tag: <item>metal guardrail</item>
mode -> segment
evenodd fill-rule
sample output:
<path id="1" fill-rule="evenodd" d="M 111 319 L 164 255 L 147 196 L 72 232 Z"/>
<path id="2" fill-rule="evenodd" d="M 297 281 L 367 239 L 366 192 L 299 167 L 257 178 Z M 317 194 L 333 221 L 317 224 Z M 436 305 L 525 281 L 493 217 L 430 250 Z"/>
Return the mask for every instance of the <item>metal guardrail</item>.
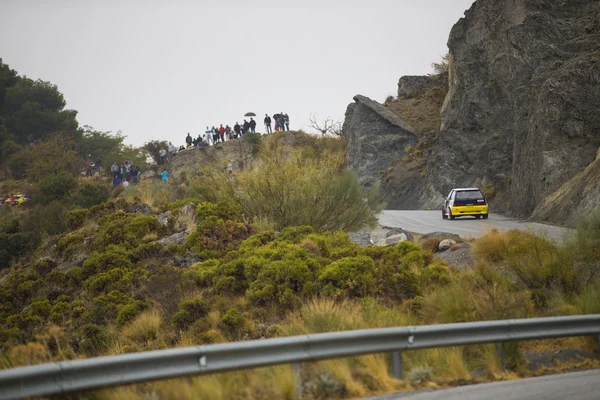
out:
<path id="1" fill-rule="evenodd" d="M 402 378 L 402 351 L 428 348 L 578 336 L 595 336 L 600 338 L 600 314 L 580 316 L 494 321 L 349 331 L 191 347 L 120 355 L 44 364 L 0 371 L 0 400 L 71 393 L 91 389 L 162 379 L 199 375 L 273 365 L 294 363 L 298 368 L 298 363 L 368 354 L 391 352 L 393 375 Z"/>

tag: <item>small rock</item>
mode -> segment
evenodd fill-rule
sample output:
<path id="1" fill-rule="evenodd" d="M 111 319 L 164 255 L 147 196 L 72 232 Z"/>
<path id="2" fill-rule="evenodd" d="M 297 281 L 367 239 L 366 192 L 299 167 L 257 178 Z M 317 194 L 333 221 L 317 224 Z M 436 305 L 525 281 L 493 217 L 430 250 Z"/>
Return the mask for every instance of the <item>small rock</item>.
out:
<path id="1" fill-rule="evenodd" d="M 190 229 L 185 231 L 177 233 L 159 240 L 157 242 L 165 247 L 165 248 L 172 244 L 177 244 L 175 245 L 184 244 L 188 235 L 192 233 L 193 229 Z"/>
<path id="2" fill-rule="evenodd" d="M 372 245 L 371 238 L 371 236 L 369 232 L 353 232 L 349 234 L 349 237 L 350 241 L 363 247 L 369 246 Z"/>
<path id="3" fill-rule="evenodd" d="M 161 214 L 160 214 L 156 217 L 158 221 L 163 227 L 167 227 L 169 223 L 169 216 L 173 213 L 170 211 L 168 211 Z"/>
<path id="4" fill-rule="evenodd" d="M 460 235 L 444 232 L 432 232 L 426 234 L 422 236 L 422 239 L 434 238 L 445 239 L 451 239 L 455 240 L 460 239 Z"/>
<path id="5" fill-rule="evenodd" d="M 401 233 L 401 234 L 394 235 L 381 240 L 376 243 L 376 246 L 380 246 L 382 247 L 395 245 L 403 241 L 407 241 L 408 237 L 405 233 Z"/>
<path id="6" fill-rule="evenodd" d="M 407 239 L 405 240 L 409 240 L 412 241 L 414 238 L 412 234 L 411 233 L 400 228 L 390 228 L 386 235 L 386 238 L 389 237 L 402 234 L 406 235 Z"/>
<path id="7" fill-rule="evenodd" d="M 139 202 L 135 202 L 137 203 L 133 203 L 128 209 L 129 214 L 130 213 L 150 214 L 154 213 L 153 212 L 152 208 L 148 205 L 144 203 Z"/>
<path id="8" fill-rule="evenodd" d="M 157 177 L 157 173 L 154 170 L 150 169 L 141 174 L 140 177 L 141 180 L 151 179 Z"/>
<path id="9" fill-rule="evenodd" d="M 441 252 L 443 252 L 449 249 L 457 243 L 455 240 L 451 239 L 445 239 L 440 242 L 438 246 L 438 250 Z"/>
<path id="10" fill-rule="evenodd" d="M 185 205 L 179 210 L 177 219 L 174 227 L 175 231 L 182 231 L 187 229 L 192 222 L 196 224 L 198 223 L 195 213 L 196 209 L 196 204 L 190 202 Z"/>

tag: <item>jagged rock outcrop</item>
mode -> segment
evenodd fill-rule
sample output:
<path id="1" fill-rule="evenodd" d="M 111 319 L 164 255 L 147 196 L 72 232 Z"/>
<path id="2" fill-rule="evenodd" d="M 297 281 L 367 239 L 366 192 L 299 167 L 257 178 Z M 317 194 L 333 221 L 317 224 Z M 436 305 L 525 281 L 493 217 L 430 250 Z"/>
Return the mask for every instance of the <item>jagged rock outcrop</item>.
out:
<path id="1" fill-rule="evenodd" d="M 558 1 L 550 0 L 478 0 L 452 30 L 448 44 L 452 55 L 449 92 L 442 115 L 442 127 L 429 164 L 429 174 L 436 189 L 445 193 L 453 186 L 491 185 L 510 202 L 510 209 L 518 215 L 529 216 L 543 199 L 585 168 L 594 160 L 600 141 L 600 48 L 600 2 L 585 0 Z"/>
<path id="2" fill-rule="evenodd" d="M 343 133 L 348 145 L 347 156 L 348 166 L 356 172 L 361 183 L 367 186 L 372 184 L 388 172 L 397 160 L 402 158 L 409 147 L 416 145 L 418 138 L 415 131 L 395 114 L 382 105 L 362 95 L 358 95 L 354 97 L 355 103 L 350 104 L 347 109 L 343 129 Z M 393 194 L 385 189 L 385 199 L 388 203 L 395 200 Z"/>

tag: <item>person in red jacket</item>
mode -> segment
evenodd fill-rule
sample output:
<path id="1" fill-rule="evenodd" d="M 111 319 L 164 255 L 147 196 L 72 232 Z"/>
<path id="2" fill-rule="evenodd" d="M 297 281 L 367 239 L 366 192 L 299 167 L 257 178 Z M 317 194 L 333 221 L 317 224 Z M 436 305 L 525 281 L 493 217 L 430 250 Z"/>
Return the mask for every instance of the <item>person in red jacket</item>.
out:
<path id="1" fill-rule="evenodd" d="M 224 128 L 222 124 L 221 124 L 219 129 L 219 133 L 221 142 L 224 142 L 225 140 L 225 135 L 226 129 Z"/>

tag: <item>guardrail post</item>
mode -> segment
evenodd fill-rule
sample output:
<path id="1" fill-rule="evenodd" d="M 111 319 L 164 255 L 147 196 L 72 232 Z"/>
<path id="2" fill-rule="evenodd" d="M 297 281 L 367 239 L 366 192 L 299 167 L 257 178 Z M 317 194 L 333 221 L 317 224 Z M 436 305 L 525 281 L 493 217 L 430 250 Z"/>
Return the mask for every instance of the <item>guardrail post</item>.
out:
<path id="1" fill-rule="evenodd" d="M 302 386 L 301 368 L 301 364 L 300 362 L 296 362 L 292 364 L 292 365 L 296 386 L 296 400 L 300 400 L 302 397 L 302 391 L 303 393 Z"/>
<path id="2" fill-rule="evenodd" d="M 504 343 L 496 343 L 496 347 L 500 363 L 500 367 L 503 372 L 505 370 L 504 349 Z"/>
<path id="3" fill-rule="evenodd" d="M 399 379 L 403 379 L 403 373 L 402 369 L 403 369 L 402 355 L 400 351 L 395 351 L 391 353 L 392 363 L 392 374 L 395 378 Z"/>
<path id="4" fill-rule="evenodd" d="M 600 360 L 600 334 L 598 334 L 596 340 L 597 338 L 597 349 L 598 357 Z"/>

